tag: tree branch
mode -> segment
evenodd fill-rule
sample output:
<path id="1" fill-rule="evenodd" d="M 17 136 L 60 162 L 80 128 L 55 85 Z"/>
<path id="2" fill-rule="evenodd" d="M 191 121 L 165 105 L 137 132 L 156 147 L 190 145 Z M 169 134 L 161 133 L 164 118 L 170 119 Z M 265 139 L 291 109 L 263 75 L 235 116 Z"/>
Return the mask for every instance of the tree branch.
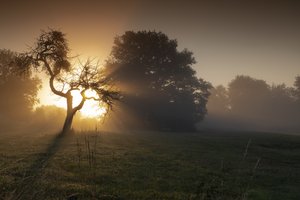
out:
<path id="1" fill-rule="evenodd" d="M 84 94 L 87 89 L 83 89 L 85 90 L 82 90 L 80 94 L 81 94 L 82 98 L 81 102 L 75 107 L 73 109 L 74 114 L 83 107 L 84 104 L 86 100 L 86 98 L 85 94 Z"/>
<path id="2" fill-rule="evenodd" d="M 67 94 L 63 93 L 64 92 L 59 91 L 55 88 L 54 83 L 55 76 L 51 76 L 49 82 L 50 88 L 53 93 L 57 95 L 62 97 L 67 98 Z"/>
<path id="3" fill-rule="evenodd" d="M 100 98 L 90 97 L 86 97 L 87 101 L 88 100 L 101 101 L 101 99 Z"/>

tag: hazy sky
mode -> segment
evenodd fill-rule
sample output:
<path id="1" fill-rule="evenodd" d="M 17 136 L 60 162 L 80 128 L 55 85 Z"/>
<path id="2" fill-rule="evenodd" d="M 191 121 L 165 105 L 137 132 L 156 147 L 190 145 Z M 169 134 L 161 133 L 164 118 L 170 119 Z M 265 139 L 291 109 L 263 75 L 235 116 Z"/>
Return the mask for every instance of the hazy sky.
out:
<path id="1" fill-rule="evenodd" d="M 109 53 L 115 36 L 123 34 L 127 30 L 155 30 L 165 32 L 171 39 L 177 39 L 181 49 L 186 48 L 194 52 L 197 63 L 195 67 L 197 74 L 215 85 L 220 84 L 226 84 L 238 74 L 244 74 L 265 80 L 269 83 L 286 83 L 291 86 L 295 76 L 300 73 L 300 0 L 252 0 L 194 1 L 183 0 L 177 1 L 150 0 L 146 1 L 138 0 L 134 1 L 126 0 L 113 1 L 71 0 L 54 0 L 42 1 L 27 0 L 21 1 L 7 0 L 0 0 L 0 48 L 6 48 L 18 51 L 26 50 L 26 45 L 31 45 L 42 29 L 47 29 L 47 27 L 57 28 L 66 33 L 73 55 L 79 54 L 83 57 L 97 57 L 104 60 Z"/>

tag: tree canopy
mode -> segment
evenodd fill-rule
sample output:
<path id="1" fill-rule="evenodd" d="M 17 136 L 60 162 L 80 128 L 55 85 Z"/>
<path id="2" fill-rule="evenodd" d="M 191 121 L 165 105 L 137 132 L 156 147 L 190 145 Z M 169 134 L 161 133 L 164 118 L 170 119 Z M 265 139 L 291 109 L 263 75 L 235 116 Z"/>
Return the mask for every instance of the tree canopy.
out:
<path id="1" fill-rule="evenodd" d="M 202 79 L 197 77 L 195 71 L 191 66 L 196 63 L 191 51 L 186 49 L 179 51 L 177 45 L 177 41 L 168 38 L 168 36 L 160 32 L 150 31 L 128 31 L 121 36 L 115 38 L 110 58 L 107 64 L 110 72 L 112 76 L 120 88 L 124 90 L 125 95 L 123 100 L 128 107 L 131 113 L 141 120 L 139 123 L 143 123 L 144 125 L 162 129 L 171 129 L 175 130 L 184 129 L 193 129 L 195 124 L 203 119 L 206 113 L 206 104 L 209 93 L 210 84 Z"/>

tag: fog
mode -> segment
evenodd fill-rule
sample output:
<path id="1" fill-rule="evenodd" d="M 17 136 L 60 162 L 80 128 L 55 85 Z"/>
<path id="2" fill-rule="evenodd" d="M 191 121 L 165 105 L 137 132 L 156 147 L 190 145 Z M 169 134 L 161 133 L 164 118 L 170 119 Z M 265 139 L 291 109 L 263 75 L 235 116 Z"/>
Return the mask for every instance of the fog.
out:
<path id="1" fill-rule="evenodd" d="M 263 80 L 256 79 L 248 76 L 238 76 L 226 86 L 219 85 L 213 88 L 207 105 L 208 113 L 204 121 L 197 126 L 201 129 L 242 130 L 290 133 L 299 133 L 300 129 L 300 101 L 299 84 L 300 78 L 298 75 L 294 81 L 294 87 L 288 87 L 284 84 L 274 85 L 269 85 Z"/>

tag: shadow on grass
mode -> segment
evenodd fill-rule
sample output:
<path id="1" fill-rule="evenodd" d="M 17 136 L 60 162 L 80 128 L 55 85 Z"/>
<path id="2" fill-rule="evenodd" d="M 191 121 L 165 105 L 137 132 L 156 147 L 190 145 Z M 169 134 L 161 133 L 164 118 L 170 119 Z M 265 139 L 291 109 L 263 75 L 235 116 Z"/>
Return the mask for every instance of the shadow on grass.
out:
<path id="1" fill-rule="evenodd" d="M 54 156 L 61 146 L 62 142 L 67 138 L 69 134 L 62 133 L 60 132 L 53 138 L 49 145 L 44 152 L 39 154 L 38 156 L 30 166 L 26 170 L 22 179 L 17 185 L 15 189 L 7 199 L 12 200 L 16 200 L 27 199 L 29 196 L 31 200 L 35 198 L 33 197 L 37 194 L 38 190 L 35 190 L 35 185 L 39 177 L 42 173 L 42 172 L 49 162 L 52 157 Z"/>

